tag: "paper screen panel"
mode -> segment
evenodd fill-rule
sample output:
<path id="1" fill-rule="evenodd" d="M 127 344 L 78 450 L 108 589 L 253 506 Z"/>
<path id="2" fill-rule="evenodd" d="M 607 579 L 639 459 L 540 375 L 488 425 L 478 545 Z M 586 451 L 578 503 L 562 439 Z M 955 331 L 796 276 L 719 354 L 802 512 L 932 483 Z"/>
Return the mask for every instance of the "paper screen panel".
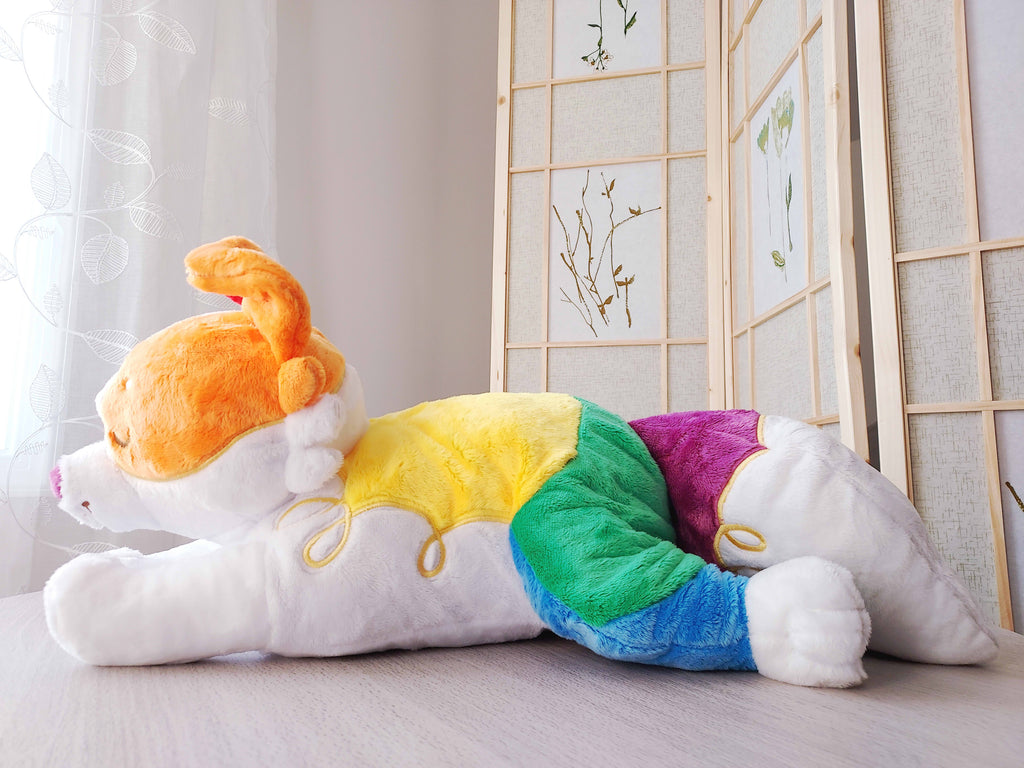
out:
<path id="1" fill-rule="evenodd" d="M 996 3 L 969 2 L 965 3 L 971 99 L 972 126 L 981 240 L 1024 237 L 1024 219 L 1021 214 L 1021 201 L 1024 197 L 1024 143 L 1021 139 L 1021 126 L 1024 122 L 1024 46 L 1021 39 L 1024 28 L 1024 4 L 1018 1 Z"/>
<path id="2" fill-rule="evenodd" d="M 668 411 L 675 412 L 697 410 L 707 410 L 709 406 L 708 373 L 708 358 L 706 345 L 700 344 L 668 345 Z"/>
<path id="3" fill-rule="evenodd" d="M 548 391 L 565 392 L 593 402 L 628 420 L 661 413 L 661 346 L 610 346 L 606 347 L 558 347 L 549 349 L 548 372 Z"/>
<path id="4" fill-rule="evenodd" d="M 511 162 L 511 167 L 537 166 L 547 164 L 547 101 L 545 88 L 530 88 L 514 91 L 512 97 Z"/>
<path id="5" fill-rule="evenodd" d="M 669 187 L 668 270 L 668 335 L 675 338 L 692 338 L 705 337 L 707 333 L 706 177 L 706 160 L 702 157 L 671 160 L 668 164 Z"/>
<path id="6" fill-rule="evenodd" d="M 544 350 L 537 348 L 519 348 L 507 350 L 506 375 L 506 392 L 544 392 L 544 385 L 542 373 L 542 357 Z"/>
<path id="7" fill-rule="evenodd" d="M 742 409 L 752 408 L 749 357 L 748 334 L 744 333 L 734 339 L 733 346 L 733 373 L 735 381 L 735 407 Z"/>
<path id="8" fill-rule="evenodd" d="M 730 130 L 737 128 L 744 119 L 746 111 L 746 102 L 744 68 L 744 45 L 741 44 L 729 54 L 729 80 L 730 116 Z"/>
<path id="9" fill-rule="evenodd" d="M 553 86 L 552 125 L 552 161 L 556 163 L 590 162 L 599 160 L 657 154 L 661 151 L 662 119 L 662 88 L 659 74 L 566 84 Z"/>
<path id="10" fill-rule="evenodd" d="M 651 339 L 663 336 L 663 302 L 662 250 L 663 236 L 662 165 L 659 161 L 579 168 L 558 169 L 551 171 L 551 194 L 548 298 L 549 340 L 556 341 Z M 627 212 L 632 206 L 639 216 Z"/>
<path id="11" fill-rule="evenodd" d="M 814 295 L 815 301 L 817 344 L 817 364 L 819 391 L 820 415 L 830 415 L 838 412 L 838 391 L 834 350 L 834 323 L 831 287 L 827 287 Z"/>
<path id="12" fill-rule="evenodd" d="M 822 11 L 822 0 L 805 0 L 805 18 L 807 21 L 807 25 L 810 26 Z"/>
<path id="13" fill-rule="evenodd" d="M 762 91 L 799 39 L 799 31 L 798 0 L 765 0 L 755 12 L 748 29 L 748 74 L 750 94 L 748 98 L 755 99 Z"/>
<path id="14" fill-rule="evenodd" d="M 754 400 L 756 409 L 763 413 L 805 419 L 813 416 L 811 385 L 807 305 L 802 301 L 793 307 L 768 320 L 754 329 Z"/>
<path id="15" fill-rule="evenodd" d="M 808 105 L 810 156 L 811 161 L 810 180 L 812 219 L 812 246 L 814 277 L 815 281 L 829 276 L 828 227 L 826 172 L 825 108 L 823 62 L 823 34 L 820 29 L 810 38 L 805 47 L 808 90 Z"/>
<path id="16" fill-rule="evenodd" d="M 934 403 L 978 400 L 980 395 L 977 370 L 976 343 L 973 316 L 969 259 L 965 255 L 901 263 L 898 268 L 907 403 Z"/>
<path id="17" fill-rule="evenodd" d="M 749 0 L 730 0 L 729 38 L 731 42 L 738 35 L 747 11 L 749 7 Z"/>
<path id="18" fill-rule="evenodd" d="M 886 0 L 883 5 L 886 64 L 890 167 L 896 250 L 902 252 L 934 247 L 947 247 L 965 242 L 967 236 L 953 13 L 954 0 L 923 3 L 918 0 Z"/>
<path id="19" fill-rule="evenodd" d="M 548 59 L 549 45 L 549 0 L 516 0 L 514 3 L 513 82 L 533 82 L 547 79 L 549 71 Z"/>
<path id="20" fill-rule="evenodd" d="M 509 243 L 507 297 L 507 341 L 514 343 L 530 343 L 542 341 L 542 295 L 540 290 L 545 251 L 543 222 L 546 215 L 544 190 L 545 173 L 511 174 L 510 186 Z"/>
<path id="21" fill-rule="evenodd" d="M 704 150 L 706 142 L 705 94 L 705 69 L 694 69 L 668 73 L 669 139 L 669 153 L 680 153 Z"/>
<path id="22" fill-rule="evenodd" d="M 950 565 L 963 579 L 990 621 L 997 625 L 999 615 L 990 517 L 981 413 L 937 413 L 908 416 L 914 501 L 932 540 Z"/>
<path id="23" fill-rule="evenodd" d="M 1024 505 L 1024 425 L 1024 411 L 1000 411 L 995 413 L 1004 530 L 1014 626 L 1017 632 L 1024 632 Z"/>
<path id="24" fill-rule="evenodd" d="M 748 290 L 747 205 L 747 183 L 745 146 L 746 142 L 745 134 L 741 133 L 737 140 L 731 144 L 731 190 L 732 204 L 730 209 L 732 293 L 732 301 L 734 322 L 740 326 L 748 321 Z"/>
<path id="25" fill-rule="evenodd" d="M 990 363 L 994 398 L 1002 400 L 1024 399 L 1024 248 L 983 253 L 983 269 Z"/>
<path id="26" fill-rule="evenodd" d="M 596 2 L 592 0 L 553 0 L 553 14 L 554 26 L 553 45 L 554 51 L 553 72 L 555 78 L 567 78 L 652 67 L 660 64 L 662 32 L 661 0 L 630 0 L 628 10 L 629 20 L 625 15 L 625 9 L 614 2 Z M 630 18 L 633 24 L 625 29 Z"/>
<path id="27" fill-rule="evenodd" d="M 704 0 L 668 0 L 668 64 L 677 64 L 701 61 L 705 58 Z"/>

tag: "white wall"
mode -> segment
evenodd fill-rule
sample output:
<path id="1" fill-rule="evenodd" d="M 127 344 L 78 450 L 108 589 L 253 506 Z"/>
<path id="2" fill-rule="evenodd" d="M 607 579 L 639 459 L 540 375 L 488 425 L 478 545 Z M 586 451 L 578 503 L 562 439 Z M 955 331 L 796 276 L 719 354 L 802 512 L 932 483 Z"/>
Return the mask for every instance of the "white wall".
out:
<path id="1" fill-rule="evenodd" d="M 313 320 L 361 372 L 371 416 L 402 408 L 423 400 L 488 388 L 498 0 L 373 0 L 283 0 L 278 7 L 277 163 L 279 200 L 277 256 L 305 285 L 313 310 Z"/>

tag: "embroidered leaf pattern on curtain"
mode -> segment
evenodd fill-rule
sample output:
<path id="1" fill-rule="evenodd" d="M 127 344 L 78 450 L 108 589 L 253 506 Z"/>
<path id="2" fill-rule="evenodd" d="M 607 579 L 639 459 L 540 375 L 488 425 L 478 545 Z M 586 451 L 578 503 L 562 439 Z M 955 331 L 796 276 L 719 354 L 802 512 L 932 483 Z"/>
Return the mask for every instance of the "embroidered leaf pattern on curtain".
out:
<path id="1" fill-rule="evenodd" d="M 51 571 L 74 553 L 128 545 L 151 552 L 179 542 L 163 533 L 114 534 L 84 529 L 57 510 L 46 477 L 57 457 L 101 438 L 93 398 L 138 340 L 187 315 L 233 306 L 226 298 L 199 294 L 185 284 L 181 259 L 195 245 L 231 234 L 244 234 L 274 252 L 274 82 L 276 66 L 276 0 L 27 0 L 0 8 L 0 101 L 6 109 L 0 128 L 0 357 L 4 367 L 0 421 L 0 595 L 40 588 Z"/>

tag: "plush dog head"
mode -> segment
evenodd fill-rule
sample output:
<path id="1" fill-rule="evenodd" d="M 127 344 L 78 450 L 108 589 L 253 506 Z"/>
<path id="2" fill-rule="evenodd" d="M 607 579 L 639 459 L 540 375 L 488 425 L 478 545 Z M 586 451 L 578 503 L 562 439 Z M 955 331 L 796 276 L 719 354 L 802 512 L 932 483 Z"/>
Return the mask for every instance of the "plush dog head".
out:
<path id="1" fill-rule="evenodd" d="M 241 298 L 240 311 L 208 314 L 181 321 L 137 344 L 96 399 L 106 439 L 62 459 L 54 473 L 54 488 L 63 509 L 87 524 L 120 530 L 156 528 L 208 539 L 247 527 L 295 493 L 314 490 L 336 475 L 345 452 L 359 437 L 366 423 L 358 377 L 335 347 L 311 325 L 307 297 L 295 278 L 248 240 L 236 236 L 197 248 L 185 258 L 188 281 L 199 289 Z"/>

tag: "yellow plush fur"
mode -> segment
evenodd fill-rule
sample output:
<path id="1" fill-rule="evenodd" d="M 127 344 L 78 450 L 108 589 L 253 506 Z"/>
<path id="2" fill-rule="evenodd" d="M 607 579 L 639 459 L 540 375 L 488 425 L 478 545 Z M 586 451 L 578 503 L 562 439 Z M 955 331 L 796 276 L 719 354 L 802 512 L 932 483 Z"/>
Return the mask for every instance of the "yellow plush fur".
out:
<path id="1" fill-rule="evenodd" d="M 137 344 L 100 396 L 99 412 L 108 430 L 106 438 L 120 467 L 130 474 L 149 480 L 171 479 L 200 468 L 246 432 L 281 420 L 288 414 L 315 403 L 323 393 L 337 391 L 345 374 L 344 357 L 310 322 L 308 299 L 296 280 L 248 239 L 233 236 L 195 249 L 185 259 L 189 282 L 203 290 L 243 297 L 241 311 L 209 314 L 183 320 Z"/>

